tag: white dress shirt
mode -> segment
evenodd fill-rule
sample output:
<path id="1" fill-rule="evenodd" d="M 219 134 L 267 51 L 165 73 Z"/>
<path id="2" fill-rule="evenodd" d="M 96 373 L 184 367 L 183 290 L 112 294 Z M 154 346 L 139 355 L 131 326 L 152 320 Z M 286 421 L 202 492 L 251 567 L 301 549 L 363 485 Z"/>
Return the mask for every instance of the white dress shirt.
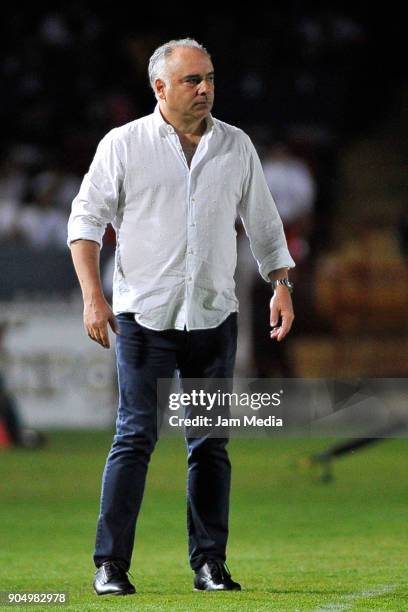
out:
<path id="1" fill-rule="evenodd" d="M 288 251 L 281 220 L 265 180 L 259 158 L 248 136 L 241 130 L 209 116 L 206 128 L 189 167 L 174 127 L 165 122 L 157 105 L 154 113 L 112 130 L 101 140 L 89 170 L 73 203 L 68 225 L 68 245 L 75 239 L 93 240 L 101 245 L 106 225 L 111 222 L 115 230 L 117 240 L 113 286 L 113 313 L 132 312 L 141 325 L 155 330 L 174 329 L 194 330 L 217 327 L 229 314 L 238 310 L 234 278 L 237 257 L 235 221 L 238 213 L 241 217 L 262 277 L 268 282 L 268 274 L 275 269 L 295 266 Z"/>

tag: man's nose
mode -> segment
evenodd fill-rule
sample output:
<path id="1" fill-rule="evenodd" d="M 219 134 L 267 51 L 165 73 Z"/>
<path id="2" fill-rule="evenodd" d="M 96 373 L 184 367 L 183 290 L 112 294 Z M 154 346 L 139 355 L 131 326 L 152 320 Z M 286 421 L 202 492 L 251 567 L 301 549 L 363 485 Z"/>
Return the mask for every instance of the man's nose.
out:
<path id="1" fill-rule="evenodd" d="M 204 79 L 200 82 L 197 93 L 200 95 L 207 95 L 212 89 L 212 85 L 208 80 Z"/>

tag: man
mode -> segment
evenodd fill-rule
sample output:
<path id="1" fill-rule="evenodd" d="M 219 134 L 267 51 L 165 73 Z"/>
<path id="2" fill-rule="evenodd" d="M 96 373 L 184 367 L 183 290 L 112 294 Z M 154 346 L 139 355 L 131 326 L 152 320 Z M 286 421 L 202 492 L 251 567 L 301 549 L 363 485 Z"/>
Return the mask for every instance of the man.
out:
<path id="1" fill-rule="evenodd" d="M 262 173 L 260 163 L 250 139 L 240 130 L 215 119 L 210 115 L 214 97 L 214 69 L 208 52 L 193 39 L 168 42 L 156 50 L 149 62 L 149 78 L 158 102 L 154 113 L 113 130 L 102 139 L 73 206 L 69 222 L 68 241 L 84 298 L 84 326 L 90 338 L 109 349 L 108 323 L 115 334 L 120 397 L 116 433 L 105 467 L 94 558 L 97 569 L 93 585 L 97 594 L 128 594 L 136 592 L 127 577 L 132 555 L 136 521 L 141 505 L 148 463 L 157 439 L 157 379 L 171 377 L 177 368 L 182 378 L 232 378 L 236 348 L 238 303 L 235 296 L 233 275 L 236 263 L 236 234 L 234 226 L 237 212 L 241 215 L 263 278 L 276 284 L 271 303 L 271 338 L 282 340 L 288 332 L 294 319 L 286 270 L 294 265 L 288 251 L 280 219 Z M 228 525 L 230 467 L 225 438 L 206 436 L 186 439 L 188 450 L 187 510 L 190 564 L 195 573 L 194 585 L 197 590 L 241 590 L 225 566 Z M 117 237 L 112 310 L 104 298 L 99 273 L 99 250 L 106 223 L 113 223 Z"/>

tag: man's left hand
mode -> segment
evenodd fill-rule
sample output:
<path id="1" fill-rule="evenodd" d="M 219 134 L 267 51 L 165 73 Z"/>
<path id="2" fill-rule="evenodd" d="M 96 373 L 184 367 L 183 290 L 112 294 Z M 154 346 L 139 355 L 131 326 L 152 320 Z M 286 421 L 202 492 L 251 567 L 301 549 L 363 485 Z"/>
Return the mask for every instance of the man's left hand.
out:
<path id="1" fill-rule="evenodd" d="M 294 314 L 291 296 L 287 287 L 283 286 L 278 286 L 275 290 L 272 298 L 270 302 L 270 324 L 273 328 L 270 334 L 271 339 L 275 339 L 279 341 L 283 340 L 290 330 L 294 319 Z"/>

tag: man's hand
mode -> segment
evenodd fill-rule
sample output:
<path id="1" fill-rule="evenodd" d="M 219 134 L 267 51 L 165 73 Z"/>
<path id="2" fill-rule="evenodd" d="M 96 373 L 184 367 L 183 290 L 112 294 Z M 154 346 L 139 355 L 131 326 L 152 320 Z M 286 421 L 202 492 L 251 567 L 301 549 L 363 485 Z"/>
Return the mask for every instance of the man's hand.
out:
<path id="1" fill-rule="evenodd" d="M 271 339 L 275 339 L 279 341 L 283 340 L 290 330 L 294 319 L 293 307 L 290 293 L 287 287 L 283 285 L 277 287 L 270 302 L 270 324 L 273 328 L 270 334 Z M 278 326 L 279 321 L 282 323 Z"/>
<path id="2" fill-rule="evenodd" d="M 117 321 L 112 310 L 104 296 L 100 277 L 99 262 L 99 244 L 95 241 L 83 239 L 78 239 L 71 242 L 71 252 L 75 269 L 79 280 L 82 291 L 84 306 L 84 313 L 83 318 L 85 330 L 90 338 L 98 343 L 105 348 L 110 348 L 108 329 L 108 322 L 114 334 L 120 334 Z"/>
<path id="3" fill-rule="evenodd" d="M 91 300 L 84 303 L 84 326 L 87 333 L 90 338 L 98 343 L 105 348 L 110 348 L 110 344 L 108 330 L 108 322 L 115 335 L 120 333 L 118 324 L 115 316 L 111 308 L 105 299 L 102 297 L 100 298 L 92 298 Z"/>

